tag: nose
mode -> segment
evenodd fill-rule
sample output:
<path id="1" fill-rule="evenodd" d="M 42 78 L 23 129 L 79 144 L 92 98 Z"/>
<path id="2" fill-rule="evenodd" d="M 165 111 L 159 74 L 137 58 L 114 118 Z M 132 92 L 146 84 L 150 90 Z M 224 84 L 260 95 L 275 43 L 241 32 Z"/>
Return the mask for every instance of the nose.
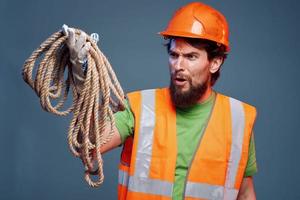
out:
<path id="1" fill-rule="evenodd" d="M 175 71 L 178 71 L 183 70 L 183 59 L 181 55 L 179 56 L 174 60 L 173 67 Z"/>

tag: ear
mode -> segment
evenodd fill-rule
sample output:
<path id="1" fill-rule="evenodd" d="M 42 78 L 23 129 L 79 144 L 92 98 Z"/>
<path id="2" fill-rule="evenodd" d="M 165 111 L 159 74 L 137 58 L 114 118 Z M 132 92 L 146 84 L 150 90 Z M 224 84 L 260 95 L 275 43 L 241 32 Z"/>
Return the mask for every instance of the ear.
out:
<path id="1" fill-rule="evenodd" d="M 223 62 L 223 57 L 219 57 L 221 56 L 213 58 L 210 62 L 210 67 L 209 69 L 211 73 L 214 73 L 218 71 L 221 66 Z"/>

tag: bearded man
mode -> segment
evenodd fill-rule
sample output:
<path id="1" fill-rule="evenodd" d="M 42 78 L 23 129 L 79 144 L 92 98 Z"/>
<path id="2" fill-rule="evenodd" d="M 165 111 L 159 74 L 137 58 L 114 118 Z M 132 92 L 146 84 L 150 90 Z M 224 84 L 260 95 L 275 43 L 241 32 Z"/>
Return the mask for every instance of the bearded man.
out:
<path id="1" fill-rule="evenodd" d="M 228 37 L 229 31 L 225 17 L 218 11 L 211 7 L 199 2 L 195 2 L 186 5 L 176 11 L 165 30 L 159 33 L 167 40 L 166 46 L 169 58 L 170 84 L 168 88 L 162 88 L 138 91 L 127 94 L 126 110 L 115 114 L 116 125 L 112 140 L 100 148 L 103 153 L 123 144 L 123 148 L 119 170 L 118 198 L 134 200 L 203 199 L 256 199 L 253 185 L 252 176 L 257 172 L 254 142 L 252 131 L 256 115 L 256 109 L 247 104 L 214 91 L 213 87 L 220 75 L 220 69 L 230 51 Z M 89 44 L 76 45 L 73 41 L 74 46 L 81 47 L 83 51 L 87 51 Z M 81 69 L 82 62 L 77 65 Z"/>

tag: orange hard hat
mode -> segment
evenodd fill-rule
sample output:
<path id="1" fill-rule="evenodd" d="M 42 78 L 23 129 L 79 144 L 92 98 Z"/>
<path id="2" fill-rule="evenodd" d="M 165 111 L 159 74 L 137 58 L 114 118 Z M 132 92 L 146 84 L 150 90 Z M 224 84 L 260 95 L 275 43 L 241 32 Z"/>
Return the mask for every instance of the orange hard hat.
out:
<path id="1" fill-rule="evenodd" d="M 171 19 L 166 29 L 158 34 L 167 37 L 173 37 L 171 36 L 179 37 L 198 38 L 210 40 L 225 46 L 227 53 L 230 49 L 229 44 L 229 30 L 227 22 L 224 16 L 220 12 L 213 8 L 209 6 L 199 2 L 194 2 L 186 5 L 177 10 Z"/>

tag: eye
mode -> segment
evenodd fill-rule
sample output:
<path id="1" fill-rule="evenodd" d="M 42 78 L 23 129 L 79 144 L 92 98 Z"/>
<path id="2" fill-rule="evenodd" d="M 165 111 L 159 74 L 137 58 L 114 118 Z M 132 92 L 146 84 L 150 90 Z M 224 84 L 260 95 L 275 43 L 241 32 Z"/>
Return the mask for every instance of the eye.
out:
<path id="1" fill-rule="evenodd" d="M 178 58 L 178 54 L 174 52 L 170 51 L 169 53 L 169 57 L 172 58 Z"/>
<path id="2" fill-rule="evenodd" d="M 187 53 L 186 58 L 192 61 L 198 58 L 198 56 L 194 54 L 188 54 Z"/>

